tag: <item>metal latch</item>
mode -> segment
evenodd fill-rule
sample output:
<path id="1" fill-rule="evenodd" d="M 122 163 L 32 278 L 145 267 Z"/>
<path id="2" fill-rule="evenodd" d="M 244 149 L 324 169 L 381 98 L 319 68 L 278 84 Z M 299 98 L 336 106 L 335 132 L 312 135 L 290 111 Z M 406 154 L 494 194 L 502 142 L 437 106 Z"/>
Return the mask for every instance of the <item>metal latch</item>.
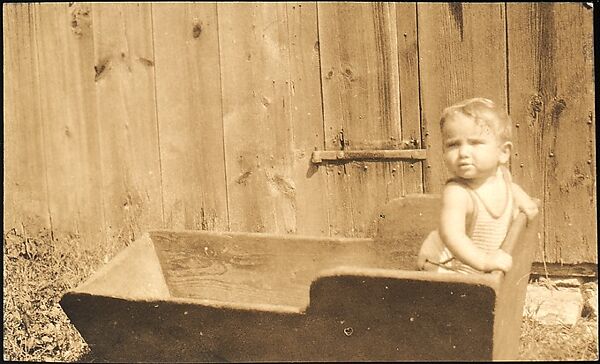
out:
<path id="1" fill-rule="evenodd" d="M 366 160 L 426 160 L 426 149 L 404 149 L 402 150 L 350 150 L 328 151 L 313 151 L 311 159 L 312 163 L 318 164 L 327 161 L 343 161 Z"/>

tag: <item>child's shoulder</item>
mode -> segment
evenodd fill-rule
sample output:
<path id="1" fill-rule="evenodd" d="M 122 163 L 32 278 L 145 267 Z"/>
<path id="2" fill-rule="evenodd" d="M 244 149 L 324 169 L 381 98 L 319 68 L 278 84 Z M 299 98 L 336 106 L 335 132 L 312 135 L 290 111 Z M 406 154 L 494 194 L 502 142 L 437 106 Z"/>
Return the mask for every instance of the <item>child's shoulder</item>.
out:
<path id="1" fill-rule="evenodd" d="M 459 180 L 455 179 L 449 179 L 445 184 L 442 192 L 442 196 L 443 200 L 447 201 L 451 201 L 458 202 L 463 201 L 470 200 L 470 195 L 469 188 L 467 184 Z"/>
<path id="2" fill-rule="evenodd" d="M 459 178 L 454 177 L 456 178 L 452 178 L 448 179 L 444 185 L 444 192 L 445 190 L 456 191 L 460 190 L 463 191 L 468 192 L 469 188 L 470 188 L 467 182 Z"/>

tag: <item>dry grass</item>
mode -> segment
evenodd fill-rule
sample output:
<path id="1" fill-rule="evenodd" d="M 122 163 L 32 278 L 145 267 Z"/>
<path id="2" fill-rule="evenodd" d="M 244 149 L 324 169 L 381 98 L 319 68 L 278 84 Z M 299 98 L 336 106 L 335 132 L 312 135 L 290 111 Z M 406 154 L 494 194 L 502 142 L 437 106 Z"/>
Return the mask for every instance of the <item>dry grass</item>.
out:
<path id="1" fill-rule="evenodd" d="M 45 231 L 32 235 L 26 232 L 13 230 L 4 233 L 3 276 L 4 299 L 3 304 L 4 360 L 19 361 L 59 361 L 70 362 L 80 360 L 88 351 L 88 347 L 60 307 L 58 303 L 63 293 L 76 286 L 90 276 L 97 267 L 106 262 L 119 250 L 125 246 L 124 242 L 116 243 L 110 247 L 100 245 L 90 250 L 84 249 L 77 237 L 53 239 Z M 560 326 L 543 326 L 528 318 L 523 319 L 520 354 L 522 360 L 593 360 L 598 358 L 597 320 L 582 319 L 574 327 Z"/>
<path id="2" fill-rule="evenodd" d="M 46 230 L 33 235 L 23 231 L 12 230 L 4 233 L 3 246 L 3 333 L 3 359 L 13 361 L 59 361 L 70 362 L 78 360 L 89 349 L 77 331 L 71 324 L 58 303 L 63 293 L 76 286 L 92 274 L 94 269 L 110 258 L 119 247 L 109 249 L 105 246 L 99 246 L 92 250 L 84 249 L 76 237 L 65 237 L 53 240 Z"/>
<path id="3" fill-rule="evenodd" d="M 524 317 L 522 327 L 520 347 L 520 360 L 527 360 L 571 361 L 578 360 L 598 360 L 598 323 L 597 319 L 585 318 L 580 318 L 576 324 L 572 326 L 560 325 L 542 325 L 528 317 Z"/>

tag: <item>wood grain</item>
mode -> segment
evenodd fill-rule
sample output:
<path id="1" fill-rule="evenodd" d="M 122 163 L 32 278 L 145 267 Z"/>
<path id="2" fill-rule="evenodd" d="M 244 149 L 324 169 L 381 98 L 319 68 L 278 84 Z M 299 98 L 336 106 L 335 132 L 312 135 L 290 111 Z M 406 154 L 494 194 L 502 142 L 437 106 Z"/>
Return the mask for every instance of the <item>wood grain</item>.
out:
<path id="1" fill-rule="evenodd" d="M 510 97 L 511 113 L 515 123 L 515 152 L 512 169 L 515 179 L 531 195 L 544 200 L 541 214 L 544 236 L 543 244 L 538 247 L 535 261 L 559 263 L 597 262 L 596 228 L 594 103 L 593 78 L 592 12 L 582 4 L 508 4 Z"/>
<path id="2" fill-rule="evenodd" d="M 401 140 L 409 141 L 411 148 L 422 148 L 421 117 L 419 67 L 417 16 L 416 3 L 407 2 L 396 4 L 398 55 L 401 130 Z M 415 162 L 402 164 L 403 188 L 402 195 L 423 192 L 423 161 Z"/>
<path id="3" fill-rule="evenodd" d="M 428 152 L 428 162 L 424 173 L 426 193 L 440 192 L 448 176 L 442 157 L 439 121 L 442 110 L 446 107 L 467 98 L 484 97 L 491 99 L 503 107 L 507 106 L 506 90 L 507 86 L 505 13 L 503 4 L 447 3 L 421 3 L 417 5 L 418 11 L 419 54 L 420 60 L 420 90 L 422 110 L 422 122 L 425 129 L 424 141 Z"/>
<path id="4" fill-rule="evenodd" d="M 147 229 L 162 225 L 162 201 L 155 94 L 151 7 L 147 4 L 94 4 L 92 8 L 94 40 L 96 98 L 101 142 L 103 203 L 107 238 L 112 239 L 123 239 L 132 241 Z"/>
<path id="5" fill-rule="evenodd" d="M 82 284 L 76 288 L 76 292 L 102 296 L 116 297 L 128 299 L 148 300 L 153 299 L 169 299 L 170 295 L 154 246 L 148 235 L 144 234 L 118 253 L 109 263 L 102 266 Z"/>
<path id="6" fill-rule="evenodd" d="M 413 195 L 409 197 L 394 200 L 383 207 L 377 227 L 377 234 L 373 239 L 355 238 L 343 238 L 290 235 L 179 231 L 155 231 L 150 233 L 165 275 L 166 280 L 173 295 L 181 298 L 210 299 L 224 302 L 281 304 L 296 307 L 305 307 L 308 303 L 308 286 L 322 271 L 342 266 L 372 268 L 415 270 L 417 253 L 423 240 L 431 230 L 436 229 L 440 205 L 438 196 Z"/>
<path id="7" fill-rule="evenodd" d="M 539 217 L 532 221 L 528 221 L 524 213 L 520 213 L 512 224 L 506 238 L 501 248 L 513 256 L 513 264 L 511 270 L 505 274 L 497 271 L 491 274 L 503 277 L 499 288 L 495 308 L 494 331 L 494 344 L 493 355 L 495 359 L 504 360 L 516 360 L 519 356 L 519 351 L 523 314 L 523 310 L 532 263 L 536 249 L 541 239 Z"/>
<path id="8" fill-rule="evenodd" d="M 221 88 L 217 10 L 216 5 L 209 3 L 192 4 L 152 4 L 152 10 L 156 64 L 157 114 L 159 125 L 161 172 L 163 187 L 164 213 L 165 227 L 210 230 L 224 230 L 228 229 L 227 191 L 225 172 L 221 99 Z"/>
<path id="9" fill-rule="evenodd" d="M 231 230 L 241 231 L 294 233 L 297 229 L 296 209 L 298 197 L 297 185 L 294 179 L 293 153 L 294 126 L 291 121 L 289 38 L 287 4 L 277 3 L 225 3 L 218 4 L 219 22 L 220 56 L 222 71 L 222 93 L 228 202 Z"/>
<path id="10" fill-rule="evenodd" d="M 385 259 L 379 262 L 371 240 L 367 239 L 342 240 L 331 238 L 322 238 L 281 235 L 267 236 L 259 234 L 196 232 L 182 233 L 167 231 L 150 232 L 171 294 L 183 298 L 210 299 L 223 302 L 280 304 L 302 308 L 308 304 L 310 282 L 314 279 L 320 270 L 342 265 L 371 266 L 375 267 L 379 264 L 385 264 Z"/>
<path id="11" fill-rule="evenodd" d="M 326 195 L 327 191 L 327 181 L 324 168 L 318 168 L 311 163 L 311 152 L 323 148 L 324 142 L 321 81 L 320 76 L 320 48 L 317 24 L 317 3 L 287 3 L 287 18 L 289 33 L 289 55 L 290 69 L 289 73 L 290 111 L 293 138 L 292 143 L 293 154 L 292 165 L 292 178 L 295 183 L 296 189 L 295 211 L 296 215 L 296 233 L 305 235 L 326 236 L 329 232 L 329 221 Z"/>
<path id="12" fill-rule="evenodd" d="M 319 15 L 319 32 L 321 51 L 321 65 L 325 135 L 325 146 L 327 150 L 378 149 L 397 149 L 401 144 L 396 19 L 395 4 L 365 3 L 360 4 L 322 3 L 318 5 Z M 327 166 L 330 214 L 330 236 L 367 236 L 372 233 L 374 225 L 373 216 L 376 208 L 389 200 L 400 196 L 402 192 L 402 166 L 400 162 L 359 162 Z"/>
<path id="13" fill-rule="evenodd" d="M 29 228 L 50 228 L 50 218 L 48 208 L 44 138 L 42 130 L 37 62 L 38 51 L 36 41 L 34 14 L 34 4 L 4 4 L 3 10 L 4 70 L 4 212 L 3 219 L 5 232 L 12 228 L 21 228 L 22 224 Z"/>
<path id="14" fill-rule="evenodd" d="M 593 103 L 593 52 L 591 10 L 582 4 L 367 3 L 191 4 L 63 4 L 7 4 L 5 8 L 5 160 L 5 220 L 8 225 L 39 224 L 56 232 L 83 234 L 91 244 L 116 235 L 134 237 L 130 232 L 150 227 L 258 231 L 342 236 L 371 236 L 383 203 L 405 193 L 439 191 L 446 176 L 440 153 L 439 115 L 443 108 L 466 97 L 483 96 L 509 107 L 515 126 L 515 146 L 511 168 L 516 180 L 530 194 L 545 201 L 540 215 L 544 235 L 535 260 L 558 265 L 596 262 L 595 121 Z M 308 161 L 313 150 L 393 148 L 402 140 L 421 141 L 428 150 L 428 163 L 378 162 L 335 164 L 317 167 Z"/>
<path id="15" fill-rule="evenodd" d="M 43 4 L 36 7 L 36 36 L 38 40 L 41 112 L 47 159 L 49 206 L 53 230 L 57 233 L 73 233 L 81 235 L 88 245 L 105 242 L 104 229 L 100 141 L 95 89 L 95 64 L 91 8 L 87 4 L 61 3 L 59 4 Z"/>

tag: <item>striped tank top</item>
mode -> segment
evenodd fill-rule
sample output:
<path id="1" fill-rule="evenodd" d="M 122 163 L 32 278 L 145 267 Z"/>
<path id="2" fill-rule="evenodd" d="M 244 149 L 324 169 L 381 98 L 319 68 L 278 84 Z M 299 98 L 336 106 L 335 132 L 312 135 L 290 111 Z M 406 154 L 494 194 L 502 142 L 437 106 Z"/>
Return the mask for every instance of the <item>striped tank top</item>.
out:
<path id="1" fill-rule="evenodd" d="M 467 235 L 477 247 L 484 251 L 489 252 L 496 250 L 500 248 L 506 236 L 514 216 L 514 205 L 511 186 L 510 172 L 501 167 L 498 172 L 502 177 L 505 183 L 506 189 L 506 200 L 504 210 L 498 215 L 494 214 L 475 191 L 464 184 L 462 184 L 470 194 L 473 204 L 473 212 L 467 230 Z M 440 272 L 449 270 L 464 273 L 481 273 L 480 271 L 464 263 L 453 257 L 452 253 L 444 246 L 439 262 Z M 455 181 L 450 179 L 448 182 Z"/>

